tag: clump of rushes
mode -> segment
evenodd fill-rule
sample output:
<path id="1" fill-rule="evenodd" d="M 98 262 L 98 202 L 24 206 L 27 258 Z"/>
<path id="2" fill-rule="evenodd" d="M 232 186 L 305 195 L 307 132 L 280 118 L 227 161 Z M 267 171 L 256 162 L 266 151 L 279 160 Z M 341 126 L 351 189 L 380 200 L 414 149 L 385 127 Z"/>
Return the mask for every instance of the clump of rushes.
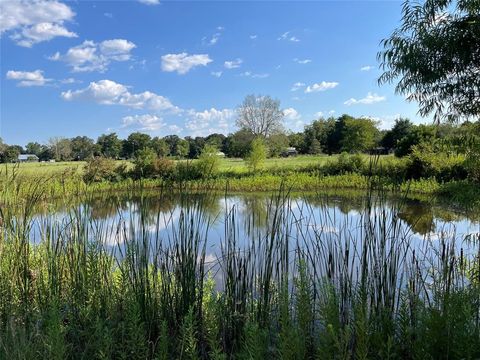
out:
<path id="1" fill-rule="evenodd" d="M 94 201 L 87 192 L 82 200 L 85 205 L 66 208 L 66 217 L 43 215 L 35 218 L 33 210 L 44 196 L 45 187 L 40 183 L 19 189 L 15 181 L 2 186 L 0 209 L 0 359 L 173 359 L 255 359 L 272 358 L 295 359 L 426 359 L 472 359 L 480 357 L 480 245 L 476 237 L 462 243 L 453 235 L 443 235 L 435 242 L 412 243 L 411 229 L 396 216 L 402 210 L 380 211 L 384 198 L 377 182 L 365 194 L 366 209 L 358 217 L 335 223 L 326 212 L 316 217 L 308 206 L 294 208 L 285 183 L 278 184 L 280 190 L 271 196 L 264 213 L 240 225 L 235 205 L 224 213 L 224 233 L 214 260 L 205 260 L 212 219 L 208 201 L 193 201 L 190 193 L 182 193 L 182 206 L 163 223 L 161 203 L 156 216 L 147 211 L 147 198 L 141 188 L 131 195 L 140 199 L 135 216 L 120 217 L 113 221 L 97 217 L 90 205 Z M 121 211 L 112 199 L 112 213 Z"/>

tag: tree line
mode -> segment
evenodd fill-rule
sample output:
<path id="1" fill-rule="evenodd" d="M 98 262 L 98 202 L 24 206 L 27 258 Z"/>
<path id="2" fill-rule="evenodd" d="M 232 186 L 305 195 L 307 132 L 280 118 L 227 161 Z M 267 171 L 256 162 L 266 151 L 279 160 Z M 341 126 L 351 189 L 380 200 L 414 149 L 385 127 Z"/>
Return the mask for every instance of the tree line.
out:
<path id="1" fill-rule="evenodd" d="M 36 142 L 30 142 L 24 147 L 17 145 L 7 145 L 0 141 L 0 162 L 15 162 L 20 154 L 34 154 L 42 161 L 54 160 L 59 161 L 80 161 L 99 156 L 115 159 L 134 159 L 142 149 L 151 149 L 160 157 L 170 157 L 186 159 L 197 159 L 206 145 L 213 146 L 228 157 L 245 158 L 250 152 L 254 139 L 262 138 L 268 150 L 268 156 L 277 157 L 288 147 L 295 147 L 299 154 L 313 154 L 364 153 L 373 151 L 383 153 L 394 152 L 396 156 L 402 157 L 410 154 L 414 146 L 424 142 L 439 141 L 456 142 L 459 146 L 467 137 L 480 137 L 480 122 L 465 122 L 459 125 L 448 124 L 430 125 L 423 124 L 415 125 L 407 118 L 398 118 L 390 130 L 379 130 L 377 121 L 367 118 L 356 118 L 349 115 L 343 115 L 337 118 L 332 117 L 315 120 L 301 132 L 289 133 L 277 128 L 272 133 L 257 134 L 245 125 L 237 131 L 228 135 L 214 133 L 204 137 L 199 136 L 182 138 L 176 135 L 170 135 L 163 137 L 155 137 L 139 132 L 132 133 L 125 139 L 120 139 L 116 133 L 102 134 L 95 140 L 86 136 L 67 138 L 57 137 L 49 139 L 47 145 Z"/>

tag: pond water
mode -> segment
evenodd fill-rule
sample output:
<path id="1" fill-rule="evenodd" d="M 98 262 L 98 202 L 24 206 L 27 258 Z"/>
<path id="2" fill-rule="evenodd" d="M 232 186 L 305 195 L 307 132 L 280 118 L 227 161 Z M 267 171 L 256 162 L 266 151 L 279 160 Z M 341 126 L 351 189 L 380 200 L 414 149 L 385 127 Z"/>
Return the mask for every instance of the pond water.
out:
<path id="1" fill-rule="evenodd" d="M 244 246 L 254 240 L 268 237 L 273 232 L 286 238 L 293 246 L 326 237 L 333 241 L 347 238 L 358 239 L 366 236 L 366 220 L 377 235 L 383 230 L 382 236 L 407 238 L 414 243 L 434 242 L 442 238 L 454 238 L 461 245 L 465 238 L 478 238 L 480 231 L 479 214 L 469 214 L 416 200 L 374 196 L 369 199 L 360 193 L 283 195 L 277 194 L 200 194 L 196 193 L 179 195 L 168 194 L 153 191 L 141 194 L 113 194 L 95 197 L 75 205 L 61 205 L 51 206 L 36 216 L 31 235 L 32 242 L 38 243 L 47 236 L 49 230 L 63 231 L 80 220 L 89 236 L 111 247 L 120 249 L 127 240 L 142 239 L 151 242 L 171 242 L 186 225 L 207 243 L 207 257 L 213 258 L 220 252 L 221 244 L 234 234 L 237 246 Z"/>

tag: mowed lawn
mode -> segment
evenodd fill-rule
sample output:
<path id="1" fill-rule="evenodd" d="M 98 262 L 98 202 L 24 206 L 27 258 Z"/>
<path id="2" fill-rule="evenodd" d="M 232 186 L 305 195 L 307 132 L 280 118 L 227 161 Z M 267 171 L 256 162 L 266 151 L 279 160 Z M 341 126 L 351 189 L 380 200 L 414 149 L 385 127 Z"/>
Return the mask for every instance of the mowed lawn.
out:
<path id="1" fill-rule="evenodd" d="M 61 176 L 64 174 L 81 174 L 85 165 L 85 161 L 70 161 L 72 162 L 38 163 L 4 164 L 0 166 L 0 176 L 3 177 L 7 173 L 11 174 L 15 171 L 19 175 L 30 177 L 49 176 Z M 310 165 L 323 165 L 329 161 L 333 161 L 337 159 L 339 155 L 300 155 L 295 157 L 281 158 L 270 158 L 265 160 L 263 167 L 264 170 L 287 168 L 291 169 L 300 168 Z M 242 173 L 248 171 L 245 161 L 239 158 L 221 158 L 220 163 L 219 172 L 235 172 Z M 390 155 L 382 156 L 382 160 L 394 157 Z M 118 162 L 127 162 L 130 166 L 134 165 L 130 161 L 118 160 Z M 366 162 L 370 156 L 364 155 Z"/>

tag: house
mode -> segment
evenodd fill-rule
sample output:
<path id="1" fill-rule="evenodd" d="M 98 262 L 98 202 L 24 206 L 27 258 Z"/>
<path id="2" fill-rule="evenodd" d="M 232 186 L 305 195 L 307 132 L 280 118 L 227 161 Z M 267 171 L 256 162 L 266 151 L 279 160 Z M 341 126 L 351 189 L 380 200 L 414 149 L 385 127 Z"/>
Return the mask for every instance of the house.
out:
<path id="1" fill-rule="evenodd" d="M 38 162 L 39 160 L 38 156 L 34 154 L 19 154 L 17 160 L 19 162 Z"/>
<path id="2" fill-rule="evenodd" d="M 287 147 L 282 153 L 282 155 L 283 157 L 296 156 L 298 153 L 295 147 Z"/>

